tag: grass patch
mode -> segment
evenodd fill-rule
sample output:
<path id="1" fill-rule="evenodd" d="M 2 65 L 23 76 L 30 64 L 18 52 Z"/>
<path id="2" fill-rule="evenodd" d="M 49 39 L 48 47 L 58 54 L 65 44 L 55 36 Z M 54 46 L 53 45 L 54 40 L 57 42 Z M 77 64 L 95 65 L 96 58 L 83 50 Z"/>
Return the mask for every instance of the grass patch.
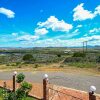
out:
<path id="1" fill-rule="evenodd" d="M 77 62 L 73 63 L 68 63 L 69 66 L 72 66 L 80 68 L 96 68 L 97 66 L 97 64 L 93 62 L 82 62 L 84 63 L 80 62 Z"/>

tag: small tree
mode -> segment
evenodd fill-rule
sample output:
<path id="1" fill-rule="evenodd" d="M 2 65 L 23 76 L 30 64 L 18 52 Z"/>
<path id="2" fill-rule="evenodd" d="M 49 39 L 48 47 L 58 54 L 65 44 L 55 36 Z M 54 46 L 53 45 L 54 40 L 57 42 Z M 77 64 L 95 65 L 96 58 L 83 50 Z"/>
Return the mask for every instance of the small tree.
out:
<path id="1" fill-rule="evenodd" d="M 61 54 L 57 54 L 57 57 L 61 57 Z"/>
<path id="2" fill-rule="evenodd" d="M 27 93 L 32 89 L 32 85 L 29 83 L 25 81 L 23 83 L 22 81 L 21 88 L 21 89 L 25 91 Z"/>
<path id="3" fill-rule="evenodd" d="M 17 99 L 20 100 L 18 99 L 23 100 L 21 99 L 27 97 L 27 96 L 29 92 L 32 88 L 32 85 L 30 83 L 26 82 L 22 82 L 21 85 L 21 86 L 18 90 L 17 88 L 16 95 Z"/>
<path id="4" fill-rule="evenodd" d="M 16 80 L 17 83 L 20 83 L 24 80 L 25 76 L 23 73 L 21 73 L 17 75 Z"/>
<path id="5" fill-rule="evenodd" d="M 25 54 L 23 57 L 23 59 L 26 63 L 27 62 L 35 61 L 35 57 L 34 59 L 33 55 L 29 54 Z"/>
<path id="6" fill-rule="evenodd" d="M 20 86 L 21 87 L 17 89 L 16 92 L 10 92 L 8 96 L 7 100 L 24 100 L 25 99 L 32 88 L 32 85 L 31 84 L 27 82 L 23 82 L 23 81 L 25 77 L 26 76 L 22 73 L 21 73 L 17 75 L 17 80 L 15 80 L 19 83 L 21 83 Z"/>

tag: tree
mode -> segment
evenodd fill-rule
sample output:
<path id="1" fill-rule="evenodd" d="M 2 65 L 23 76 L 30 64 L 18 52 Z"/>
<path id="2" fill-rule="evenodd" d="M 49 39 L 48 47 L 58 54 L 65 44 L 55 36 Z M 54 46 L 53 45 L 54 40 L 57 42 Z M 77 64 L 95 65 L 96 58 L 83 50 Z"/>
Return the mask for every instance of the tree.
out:
<path id="1" fill-rule="evenodd" d="M 23 59 L 26 63 L 27 62 L 35 61 L 35 57 L 34 59 L 33 55 L 29 54 L 25 54 L 23 57 Z"/>
<path id="2" fill-rule="evenodd" d="M 22 82 L 21 85 L 22 86 L 18 89 L 17 89 L 16 93 L 16 97 L 18 100 L 22 100 L 22 98 L 26 98 L 29 92 L 32 88 L 32 85 L 30 83 L 26 82 Z"/>
<path id="3" fill-rule="evenodd" d="M 16 91 L 17 92 L 10 92 L 8 96 L 7 100 L 24 100 L 28 95 L 28 94 L 32 88 L 32 84 L 29 83 L 24 81 L 23 83 L 23 81 L 25 77 L 26 76 L 22 73 L 21 73 L 17 75 L 17 80 L 15 80 L 19 83 L 21 83 L 20 86 Z"/>

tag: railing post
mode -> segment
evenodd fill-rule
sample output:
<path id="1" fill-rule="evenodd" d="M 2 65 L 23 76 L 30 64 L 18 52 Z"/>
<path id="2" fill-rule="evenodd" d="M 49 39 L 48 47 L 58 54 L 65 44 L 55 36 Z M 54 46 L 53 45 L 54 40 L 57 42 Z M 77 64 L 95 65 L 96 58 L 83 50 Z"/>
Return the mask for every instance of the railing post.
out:
<path id="1" fill-rule="evenodd" d="M 48 95 L 47 90 L 48 79 L 48 75 L 46 74 L 44 75 L 43 84 L 43 100 L 47 100 L 47 93 Z"/>
<path id="2" fill-rule="evenodd" d="M 13 75 L 13 92 L 15 92 L 15 87 L 16 89 L 15 84 L 15 75 Z"/>
<path id="3" fill-rule="evenodd" d="M 15 92 L 16 88 L 16 76 L 17 72 L 15 70 L 13 77 L 13 92 Z"/>
<path id="4" fill-rule="evenodd" d="M 94 86 L 90 86 L 89 96 L 89 100 L 96 100 L 96 96 L 94 94 L 95 90 L 96 92 L 96 87 Z"/>

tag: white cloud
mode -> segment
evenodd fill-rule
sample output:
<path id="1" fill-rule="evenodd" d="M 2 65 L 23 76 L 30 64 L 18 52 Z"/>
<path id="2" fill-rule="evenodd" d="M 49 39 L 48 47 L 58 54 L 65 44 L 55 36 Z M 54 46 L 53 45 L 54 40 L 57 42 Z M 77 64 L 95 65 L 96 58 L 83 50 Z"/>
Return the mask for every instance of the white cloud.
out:
<path id="1" fill-rule="evenodd" d="M 46 28 L 40 28 L 42 29 L 36 28 L 35 30 L 35 34 L 38 35 L 44 35 L 48 33 L 48 29 L 47 31 Z"/>
<path id="2" fill-rule="evenodd" d="M 18 36 L 18 33 L 12 33 L 12 36 Z"/>
<path id="3" fill-rule="evenodd" d="M 9 18 L 14 18 L 15 16 L 14 17 L 15 13 L 14 12 L 8 9 L 2 7 L 1 9 L 0 7 L 0 13 L 4 14 L 5 15 Z"/>
<path id="4" fill-rule="evenodd" d="M 60 22 L 55 16 L 51 16 L 47 19 L 48 20 L 44 22 L 40 22 L 36 25 L 39 25 L 39 27 L 44 27 L 48 29 L 52 29 L 54 31 L 60 31 L 67 32 L 73 28 L 74 27 L 70 24 L 69 24 L 62 20 Z"/>
<path id="5" fill-rule="evenodd" d="M 95 36 L 85 37 L 74 39 L 70 39 L 66 40 L 56 39 L 50 38 L 52 39 L 39 40 L 34 42 L 34 46 L 37 46 L 42 47 L 40 46 L 45 47 L 51 46 L 54 47 L 65 47 L 66 46 L 70 47 L 77 46 L 75 47 L 82 46 L 83 41 L 88 41 L 88 45 L 95 46 L 96 45 L 100 45 L 100 36 L 98 35 L 93 35 Z"/>
<path id="6" fill-rule="evenodd" d="M 99 14 L 100 16 L 100 5 L 98 5 L 95 9 L 95 10 L 94 14 L 97 15 Z"/>
<path id="7" fill-rule="evenodd" d="M 82 27 L 82 25 L 77 25 L 77 29 L 78 28 Z"/>
<path id="8" fill-rule="evenodd" d="M 95 28 L 93 29 L 88 32 L 93 33 L 96 32 L 94 33 L 100 32 L 100 28 Z"/>
<path id="9" fill-rule="evenodd" d="M 93 19 L 95 16 L 95 14 L 90 11 L 84 9 L 83 5 L 85 4 L 83 3 L 81 3 L 81 4 L 77 6 L 77 7 L 73 9 L 74 12 L 73 17 L 74 19 L 72 20 L 76 21 L 80 21 L 88 19 Z"/>
<path id="10" fill-rule="evenodd" d="M 36 36 L 30 35 L 24 35 L 19 37 L 18 36 L 17 40 L 22 41 L 31 41 L 36 40 L 40 37 Z"/>
<path id="11" fill-rule="evenodd" d="M 76 29 L 73 33 L 77 33 L 79 30 L 80 29 Z"/>
<path id="12" fill-rule="evenodd" d="M 34 44 L 34 47 L 70 47 L 77 46 L 75 47 L 82 46 L 83 41 L 88 41 L 88 45 L 95 46 L 95 45 L 99 45 L 100 47 L 100 35 L 93 35 L 95 36 L 90 36 L 78 38 L 74 39 L 76 38 L 72 39 L 60 39 L 50 38 L 43 40 L 37 40 L 33 42 L 34 41 L 29 41 L 21 42 L 25 45 L 24 46 L 26 45 L 29 46 L 33 46 Z"/>
<path id="13" fill-rule="evenodd" d="M 79 35 L 80 34 L 79 29 L 74 30 L 73 32 L 71 32 L 61 35 L 54 37 L 52 38 L 55 39 L 69 39 L 74 37 L 75 36 Z"/>

